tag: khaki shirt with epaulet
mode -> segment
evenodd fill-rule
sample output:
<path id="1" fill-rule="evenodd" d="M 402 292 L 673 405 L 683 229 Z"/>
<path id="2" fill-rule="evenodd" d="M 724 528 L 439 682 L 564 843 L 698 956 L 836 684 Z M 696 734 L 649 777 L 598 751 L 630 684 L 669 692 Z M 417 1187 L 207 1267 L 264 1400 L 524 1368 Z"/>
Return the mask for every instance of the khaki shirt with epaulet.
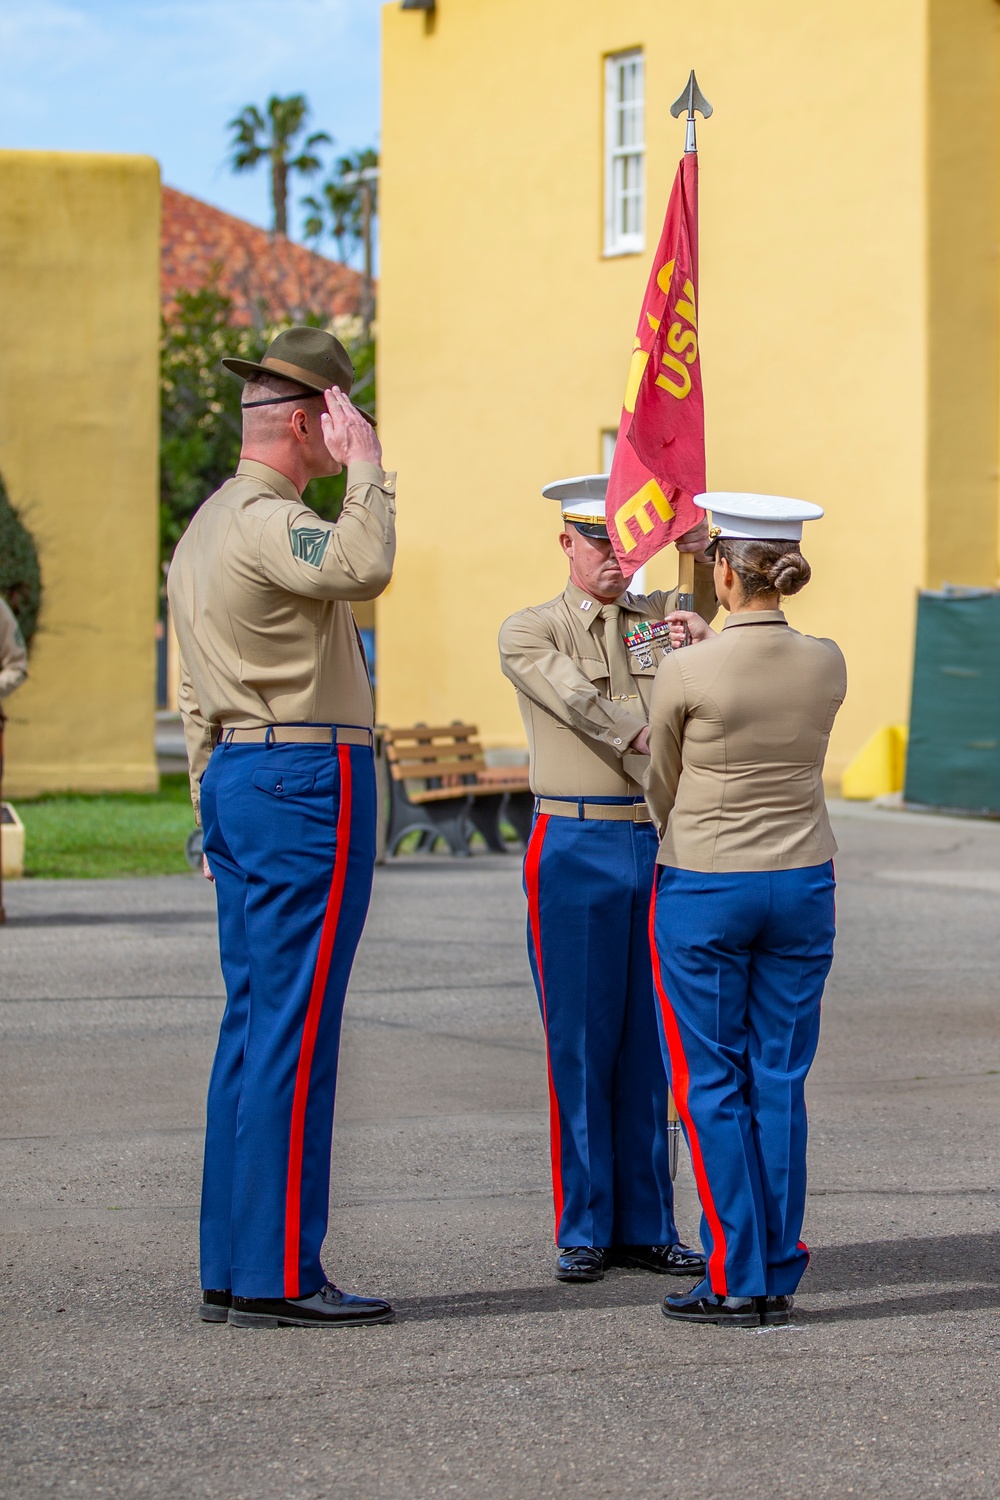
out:
<path id="1" fill-rule="evenodd" d="M 661 836 L 658 863 L 698 872 L 778 871 L 823 864 L 837 849 L 825 803 L 822 774 L 830 732 L 847 688 L 846 667 L 840 648 L 832 640 L 809 637 L 790 629 L 781 610 L 736 613 L 715 638 L 670 654 L 658 668 L 652 693 L 647 800 Z"/>
<path id="2" fill-rule="evenodd" d="M 221 728 L 297 723 L 373 726 L 372 687 L 349 600 L 369 600 L 382 593 L 391 576 L 395 547 L 395 476 L 368 462 L 350 466 L 342 515 L 332 524 L 308 508 L 289 479 L 264 464 L 242 459 L 235 475 L 202 504 L 177 546 L 168 576 L 168 598 L 182 658 L 179 705 L 183 718 L 194 806 L 198 810 L 200 781 Z"/>
<path id="3" fill-rule="evenodd" d="M 641 796 L 641 779 L 648 764 L 647 756 L 628 751 L 632 742 L 647 722 L 650 697 L 657 664 L 664 654 L 662 647 L 652 647 L 647 658 L 629 654 L 632 694 L 627 698 L 612 698 L 609 665 L 603 641 L 602 604 L 570 583 L 560 597 L 512 615 L 501 628 L 499 642 L 502 671 L 513 682 L 529 742 L 531 787 L 537 796 Z M 625 593 L 616 602 L 620 608 L 619 631 L 625 637 L 642 621 L 660 621 L 677 606 L 678 590 L 642 596 Z M 717 611 L 711 567 L 698 565 L 695 570 L 695 608 L 709 622 Z"/>
<path id="4" fill-rule="evenodd" d="M 28 674 L 28 660 L 24 639 L 15 616 L 4 600 L 0 598 L 0 699 L 4 698 L 24 682 Z"/>

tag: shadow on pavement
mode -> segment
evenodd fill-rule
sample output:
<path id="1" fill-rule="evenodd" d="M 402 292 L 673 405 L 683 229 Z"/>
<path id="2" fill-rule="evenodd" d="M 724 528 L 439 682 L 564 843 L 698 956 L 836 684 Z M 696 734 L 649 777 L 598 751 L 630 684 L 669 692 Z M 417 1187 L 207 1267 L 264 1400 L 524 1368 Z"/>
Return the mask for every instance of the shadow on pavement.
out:
<path id="1" fill-rule="evenodd" d="M 854 1290 L 903 1284 L 963 1282 L 984 1282 L 997 1284 L 1000 1298 L 1000 1232 L 932 1237 L 912 1237 L 815 1248 L 801 1288 L 804 1294 Z"/>
<path id="2" fill-rule="evenodd" d="M 553 1283 L 549 1286 L 505 1289 L 393 1299 L 400 1321 L 436 1321 L 524 1314 L 563 1313 L 582 1309 L 603 1310 L 647 1304 L 656 1307 L 667 1292 L 686 1289 L 688 1280 L 642 1273 L 614 1272 L 604 1282 L 580 1285 Z"/>
<path id="3" fill-rule="evenodd" d="M 193 908 L 182 911 L 76 912 L 53 912 L 13 915 L 8 913 L 6 926 L 10 928 L 34 928 L 123 925 L 157 926 L 165 924 L 216 923 L 215 907 L 202 909 Z"/>
<path id="4" fill-rule="evenodd" d="M 796 1310 L 796 1320 L 805 1325 L 854 1321 L 864 1321 L 882 1318 L 924 1316 L 952 1312 L 957 1313 L 1000 1309 L 1000 1285 L 970 1287 L 943 1293 L 930 1291 L 876 1301 L 860 1302 L 832 1308 Z"/>
<path id="5" fill-rule="evenodd" d="M 986 1233 L 864 1242 L 816 1249 L 801 1289 L 804 1295 L 881 1288 L 895 1284 L 987 1283 L 963 1286 L 944 1293 L 927 1290 L 907 1295 L 805 1312 L 803 1320 L 809 1324 L 1000 1308 L 1000 1235 Z M 436 1321 L 512 1315 L 562 1313 L 581 1309 L 604 1310 L 645 1305 L 658 1306 L 664 1295 L 688 1289 L 686 1279 L 613 1271 L 604 1282 L 587 1285 L 548 1285 L 397 1299 L 395 1305 L 401 1321 Z"/>

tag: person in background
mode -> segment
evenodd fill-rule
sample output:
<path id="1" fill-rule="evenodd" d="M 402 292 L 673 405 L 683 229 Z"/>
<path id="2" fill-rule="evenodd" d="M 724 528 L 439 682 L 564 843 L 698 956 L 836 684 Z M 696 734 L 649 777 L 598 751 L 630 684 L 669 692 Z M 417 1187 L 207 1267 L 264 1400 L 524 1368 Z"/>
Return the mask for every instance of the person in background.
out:
<path id="1" fill-rule="evenodd" d="M 560 597 L 509 617 L 500 631 L 501 668 L 515 687 L 530 746 L 530 784 L 536 795 L 536 814 L 523 868 L 528 905 L 528 948 L 546 1039 L 549 1079 L 551 1152 L 557 1250 L 556 1279 L 568 1282 L 597 1282 L 611 1264 L 688 1277 L 704 1270 L 704 1256 L 681 1243 L 674 1219 L 669 1160 L 667 1080 L 658 1045 L 648 934 L 648 913 L 657 843 L 640 784 L 647 765 L 648 704 L 657 663 L 667 645 L 666 613 L 676 602 L 676 593 L 630 594 L 609 540 L 605 514 L 606 475 L 590 475 L 549 485 L 542 494 L 561 503 L 563 527 L 559 541 L 569 565 L 569 583 Z M 717 611 L 710 566 L 699 559 L 707 542 L 707 526 L 698 526 L 677 544 L 696 556 L 695 606 L 710 620 Z"/>
<path id="2" fill-rule="evenodd" d="M 788 626 L 779 603 L 809 582 L 810 569 L 800 550 L 802 523 L 823 513 L 805 502 L 750 495 L 698 496 L 713 512 L 714 589 L 730 618 L 717 636 L 694 614 L 671 615 L 673 643 L 681 646 L 685 627 L 694 643 L 662 660 L 652 689 L 646 795 L 661 839 L 650 923 L 664 1058 L 687 1139 L 703 1211 L 701 1232 L 708 1272 L 688 1295 L 666 1297 L 661 1310 L 668 1319 L 745 1326 L 785 1323 L 809 1255 L 800 1237 L 805 1205 L 807 1128 L 803 1086 L 818 1042 L 821 994 L 832 962 L 835 922 L 833 857 L 836 847 L 824 800 L 822 773 L 829 734 L 847 689 L 844 658 L 834 641 L 803 636 Z"/>
<path id="3" fill-rule="evenodd" d="M 0 596 L 0 703 L 24 682 L 28 675 L 28 658 L 24 639 L 16 618 L 6 601 Z"/>
<path id="4" fill-rule="evenodd" d="M 25 681 L 28 675 L 28 660 L 25 642 L 15 615 L 4 599 L 0 596 L 0 806 L 2 802 L 4 748 L 4 730 L 6 719 L 3 709 L 3 701 Z M 0 853 L 0 923 L 5 920 L 2 893 L 2 853 Z M 0 842 L 2 842 L 2 826 L 0 826 Z"/>

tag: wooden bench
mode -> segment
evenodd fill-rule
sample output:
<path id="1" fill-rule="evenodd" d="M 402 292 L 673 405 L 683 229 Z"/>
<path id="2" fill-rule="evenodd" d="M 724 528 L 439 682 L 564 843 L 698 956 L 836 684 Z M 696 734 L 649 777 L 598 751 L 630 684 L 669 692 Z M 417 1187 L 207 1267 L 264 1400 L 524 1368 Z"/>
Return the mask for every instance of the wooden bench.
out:
<path id="1" fill-rule="evenodd" d="M 389 775 L 389 804 L 386 853 L 394 854 L 405 836 L 419 830 L 427 847 L 443 836 L 453 855 L 468 856 L 470 835 L 478 830 L 491 850 L 502 853 L 508 848 L 500 832 L 501 815 L 507 817 L 525 843 L 529 835 L 534 802 L 524 768 L 487 767 L 476 726 L 458 722 L 444 727 L 418 725 L 404 729 L 382 728 L 378 734 Z"/>

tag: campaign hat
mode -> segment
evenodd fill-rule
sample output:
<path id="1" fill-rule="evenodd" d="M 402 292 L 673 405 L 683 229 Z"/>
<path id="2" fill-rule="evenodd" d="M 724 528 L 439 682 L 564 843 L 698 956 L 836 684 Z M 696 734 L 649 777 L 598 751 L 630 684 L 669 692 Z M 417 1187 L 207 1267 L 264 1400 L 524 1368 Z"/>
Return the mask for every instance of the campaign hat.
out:
<path id="1" fill-rule="evenodd" d="M 281 332 L 272 340 L 260 362 L 231 357 L 223 358 L 221 365 L 244 381 L 256 375 L 270 375 L 296 382 L 317 393 L 336 387 L 349 397 L 354 383 L 354 365 L 344 345 L 326 329 L 301 326 L 294 326 Z M 356 403 L 352 403 L 371 425 L 376 426 L 375 418 Z"/>
<path id="2" fill-rule="evenodd" d="M 544 498 L 557 500 L 560 504 L 563 522 L 574 526 L 585 535 L 595 539 L 608 540 L 605 503 L 609 475 L 605 473 L 579 476 L 553 482 L 543 487 L 542 494 Z"/>

